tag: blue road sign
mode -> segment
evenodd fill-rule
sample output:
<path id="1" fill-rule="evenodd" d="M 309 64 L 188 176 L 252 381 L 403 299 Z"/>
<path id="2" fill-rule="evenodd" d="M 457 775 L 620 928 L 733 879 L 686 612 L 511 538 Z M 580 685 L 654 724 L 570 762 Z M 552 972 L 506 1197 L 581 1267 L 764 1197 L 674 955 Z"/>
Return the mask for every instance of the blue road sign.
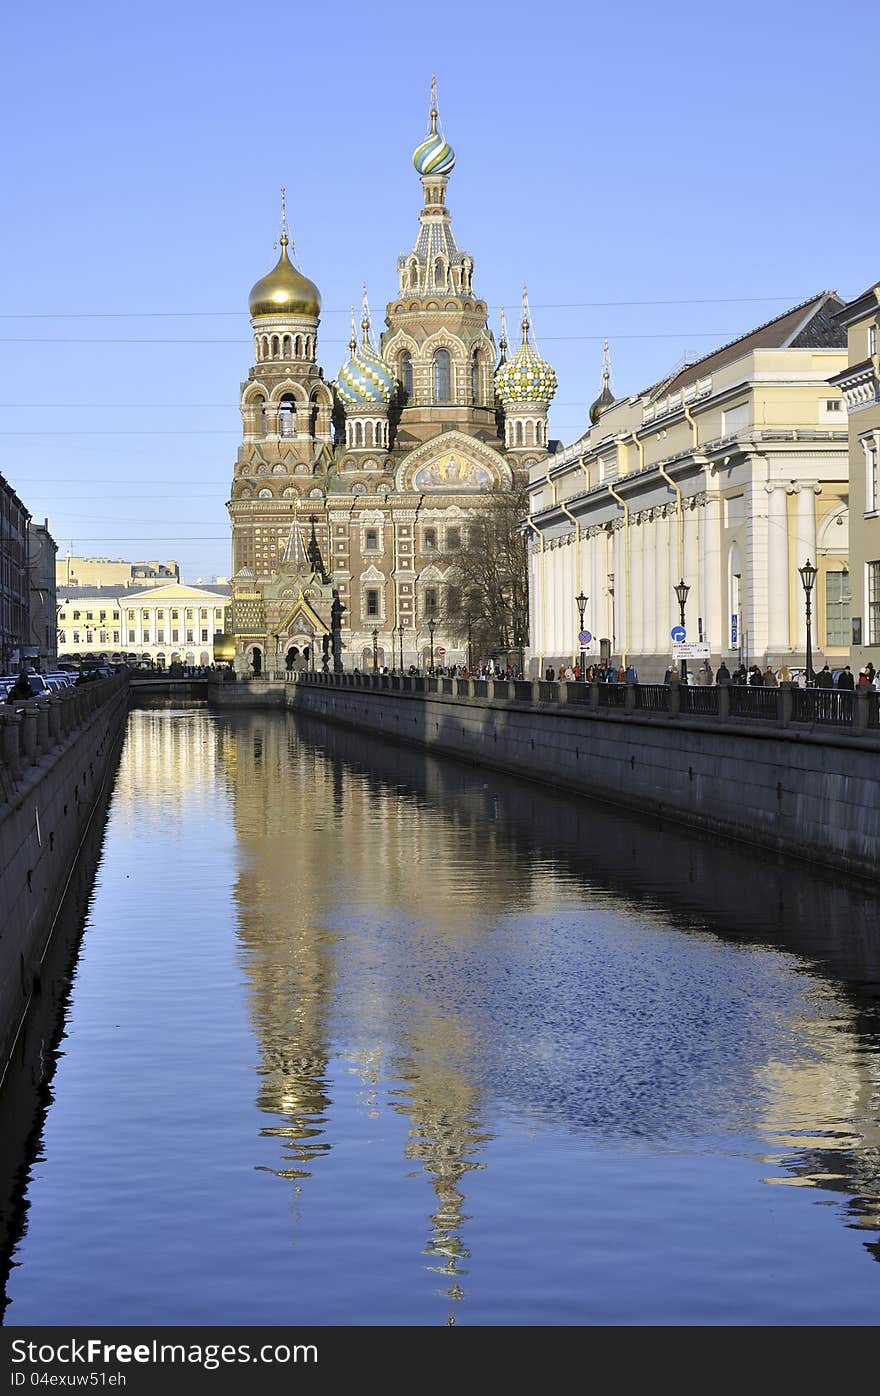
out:
<path id="1" fill-rule="evenodd" d="M 592 634 L 588 630 L 584 630 L 579 633 L 578 639 L 580 645 L 585 646 L 590 644 L 592 639 Z"/>
<path id="2" fill-rule="evenodd" d="M 686 639 L 686 628 L 680 625 L 675 625 L 671 631 L 671 639 L 676 643 L 683 643 Z"/>

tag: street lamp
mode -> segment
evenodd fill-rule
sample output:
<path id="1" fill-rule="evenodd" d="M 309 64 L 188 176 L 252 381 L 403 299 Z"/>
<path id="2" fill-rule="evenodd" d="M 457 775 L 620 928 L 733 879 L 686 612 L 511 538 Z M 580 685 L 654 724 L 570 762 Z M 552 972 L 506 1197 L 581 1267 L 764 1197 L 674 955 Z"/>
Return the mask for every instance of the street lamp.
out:
<path id="1" fill-rule="evenodd" d="M 575 599 L 579 614 L 579 637 L 581 682 L 586 682 L 585 649 L 580 637 L 584 629 L 584 615 L 586 606 L 589 598 L 581 591 Z"/>
<path id="2" fill-rule="evenodd" d="M 805 595 L 806 645 L 806 680 L 808 685 L 813 683 L 815 675 L 813 671 L 812 658 L 811 619 L 811 595 L 817 573 L 817 569 L 808 558 L 804 565 L 798 569 Z"/>
<path id="3" fill-rule="evenodd" d="M 404 670 L 404 652 L 403 647 L 404 627 L 402 622 L 399 628 L 399 642 L 400 664 L 400 673 L 403 674 Z"/>
<path id="4" fill-rule="evenodd" d="M 430 672 L 432 676 L 434 672 L 434 635 L 436 623 L 432 614 L 428 621 L 428 627 L 430 639 Z"/>
<path id="5" fill-rule="evenodd" d="M 690 588 L 682 578 L 679 583 L 675 586 L 674 591 L 677 598 L 680 610 L 680 622 L 683 629 L 685 628 L 685 607 Z M 681 663 L 680 675 L 682 680 L 686 682 L 687 678 L 687 663 L 685 658 L 682 658 Z"/>
<path id="6" fill-rule="evenodd" d="M 373 659 L 373 672 L 376 673 L 378 669 L 378 628 L 373 626 L 372 635 Z"/>
<path id="7" fill-rule="evenodd" d="M 472 617 L 469 612 L 466 617 L 467 625 L 468 651 L 468 673 L 472 672 L 473 667 L 472 658 Z"/>

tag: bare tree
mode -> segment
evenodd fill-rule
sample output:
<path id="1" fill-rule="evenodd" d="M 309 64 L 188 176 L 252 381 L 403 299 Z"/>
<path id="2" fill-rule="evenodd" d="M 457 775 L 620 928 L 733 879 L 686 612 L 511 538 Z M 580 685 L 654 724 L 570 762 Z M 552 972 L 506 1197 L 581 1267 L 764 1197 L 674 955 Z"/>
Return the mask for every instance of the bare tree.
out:
<path id="1" fill-rule="evenodd" d="M 527 545 L 520 526 L 528 511 L 525 489 L 513 493 L 498 493 L 487 496 L 485 505 L 470 517 L 462 535 L 461 548 L 447 554 L 443 560 L 448 570 L 445 627 L 459 642 L 468 641 L 472 652 L 470 657 L 473 663 L 494 656 L 508 657 L 514 650 L 521 657 L 522 647 L 527 643 L 528 593 Z"/>

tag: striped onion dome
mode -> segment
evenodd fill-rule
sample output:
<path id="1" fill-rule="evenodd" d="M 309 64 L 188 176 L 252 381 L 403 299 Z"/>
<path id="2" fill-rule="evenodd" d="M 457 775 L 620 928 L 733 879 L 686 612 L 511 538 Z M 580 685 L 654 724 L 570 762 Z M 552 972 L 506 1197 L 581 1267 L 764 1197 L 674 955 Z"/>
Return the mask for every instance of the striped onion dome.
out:
<path id="1" fill-rule="evenodd" d="M 433 78 L 431 90 L 430 129 L 426 138 L 415 150 L 412 157 L 414 166 L 421 176 L 449 175 L 455 164 L 454 151 L 438 128 L 438 115 L 436 91 L 436 80 Z"/>
<path id="2" fill-rule="evenodd" d="M 512 358 L 500 364 L 495 374 L 496 393 L 504 404 L 531 402 L 549 404 L 556 392 L 557 378 L 555 371 L 540 355 L 530 341 L 529 334 L 530 328 L 527 301 L 524 295 L 523 342 Z"/>
<path id="3" fill-rule="evenodd" d="M 349 343 L 349 358 L 340 370 L 336 382 L 337 394 L 341 401 L 348 406 L 371 404 L 388 405 L 396 389 L 396 381 L 391 371 L 372 346 L 369 337 L 370 322 L 365 300 L 365 313 L 362 322 L 363 336 L 361 344 L 357 344 L 354 329 L 354 318 L 352 312 L 352 337 Z"/>

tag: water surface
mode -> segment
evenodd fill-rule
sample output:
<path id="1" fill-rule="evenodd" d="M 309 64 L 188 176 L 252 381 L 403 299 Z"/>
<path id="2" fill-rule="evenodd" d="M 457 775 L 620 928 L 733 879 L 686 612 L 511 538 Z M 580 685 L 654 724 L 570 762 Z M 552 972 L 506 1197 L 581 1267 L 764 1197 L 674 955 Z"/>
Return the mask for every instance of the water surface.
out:
<path id="1" fill-rule="evenodd" d="M 27 1171 L 23 1223 L 8 1281 L 6 1323 L 368 1323 L 874 1323 L 879 1315 L 878 920 L 873 896 L 806 868 L 626 816 L 612 808 L 285 715 L 217 716 L 195 709 L 132 712 L 42 1132 Z"/>

